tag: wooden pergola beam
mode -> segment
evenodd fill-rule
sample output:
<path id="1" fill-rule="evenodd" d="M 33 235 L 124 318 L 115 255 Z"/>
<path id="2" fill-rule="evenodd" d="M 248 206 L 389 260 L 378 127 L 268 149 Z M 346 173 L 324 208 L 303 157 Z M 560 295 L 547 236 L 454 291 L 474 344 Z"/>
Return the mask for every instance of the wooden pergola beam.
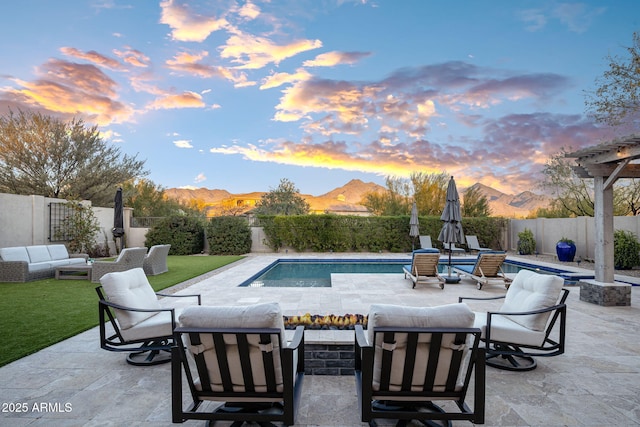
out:
<path id="1" fill-rule="evenodd" d="M 581 178 L 593 178 L 597 176 L 609 177 L 613 175 L 619 165 L 617 164 L 588 164 L 586 165 L 579 165 L 571 166 L 575 173 Z M 619 172 L 616 178 L 640 178 L 640 164 L 632 164 L 628 163 Z"/>

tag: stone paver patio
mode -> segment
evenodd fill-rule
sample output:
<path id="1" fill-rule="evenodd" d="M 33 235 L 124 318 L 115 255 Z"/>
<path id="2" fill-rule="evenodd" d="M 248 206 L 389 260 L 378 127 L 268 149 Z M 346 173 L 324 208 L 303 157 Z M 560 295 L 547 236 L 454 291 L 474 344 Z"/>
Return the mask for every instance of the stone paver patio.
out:
<path id="1" fill-rule="evenodd" d="M 568 307 L 567 349 L 564 355 L 547 359 L 539 358 L 537 370 L 517 374 L 487 367 L 486 408 L 485 426 L 565 426 L 640 425 L 640 299 L 634 286 L 631 307 L 604 307 L 579 301 L 579 287 L 571 286 Z M 0 368 L 1 426 L 171 426 L 169 364 L 143 368 L 127 365 L 123 355 L 99 349 L 98 330 L 95 328 Z M 503 286 L 485 286 L 480 292 L 472 282 L 466 281 L 440 289 L 436 286 L 419 286 L 414 290 L 402 274 L 334 274 L 331 288 L 241 288 L 237 285 L 277 258 L 305 257 L 322 258 L 407 258 L 407 254 L 315 254 L 293 255 L 278 254 L 252 256 L 187 287 L 178 287 L 180 293 L 201 293 L 205 305 L 243 305 L 266 301 L 278 301 L 286 314 L 366 313 L 371 303 L 386 303 L 418 306 L 456 303 L 459 296 L 496 296 L 506 292 Z M 302 400 L 296 426 L 360 426 L 354 380 L 353 376 L 328 376 L 306 375 Z M 306 342 L 353 343 L 353 331 L 306 331 Z M 200 421 L 189 421 L 185 425 L 205 425 Z M 474 309 L 482 310 L 485 306 L 469 304 Z M 472 425 L 463 421 L 453 425 Z"/>

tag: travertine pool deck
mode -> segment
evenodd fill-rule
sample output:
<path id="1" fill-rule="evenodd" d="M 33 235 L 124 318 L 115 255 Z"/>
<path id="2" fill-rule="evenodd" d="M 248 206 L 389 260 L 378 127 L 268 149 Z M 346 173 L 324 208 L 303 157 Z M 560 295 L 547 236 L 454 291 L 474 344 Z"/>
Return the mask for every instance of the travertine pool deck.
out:
<path id="1" fill-rule="evenodd" d="M 605 307 L 579 301 L 579 287 L 570 285 L 566 354 L 551 358 L 539 358 L 537 370 L 521 373 L 506 372 L 487 367 L 485 426 L 639 426 L 640 422 L 640 306 L 637 287 L 633 287 L 631 307 Z M 140 368 L 128 365 L 122 355 L 99 349 L 98 329 L 95 328 L 0 368 L 1 426 L 171 426 L 169 365 Z M 407 254 L 271 254 L 251 256 L 187 287 L 177 286 L 179 293 L 201 293 L 205 305 L 242 305 L 268 301 L 278 301 L 286 314 L 366 313 L 372 303 L 402 304 L 416 306 L 430 306 L 457 302 L 459 296 L 494 296 L 504 294 L 504 286 L 488 285 L 478 290 L 473 282 L 464 280 L 459 284 L 446 285 L 443 291 L 435 285 L 418 286 L 415 290 L 402 274 L 334 274 L 331 288 L 265 288 L 237 287 L 245 280 L 277 258 L 408 258 Z M 350 376 L 326 376 L 306 375 L 296 426 L 360 426 L 354 378 Z M 306 331 L 306 342 L 353 342 L 353 333 L 348 331 Z M 204 426 L 203 421 L 188 421 L 185 426 Z M 482 310 L 488 306 L 469 303 L 472 309 Z M 466 421 L 454 425 L 472 425 Z"/>

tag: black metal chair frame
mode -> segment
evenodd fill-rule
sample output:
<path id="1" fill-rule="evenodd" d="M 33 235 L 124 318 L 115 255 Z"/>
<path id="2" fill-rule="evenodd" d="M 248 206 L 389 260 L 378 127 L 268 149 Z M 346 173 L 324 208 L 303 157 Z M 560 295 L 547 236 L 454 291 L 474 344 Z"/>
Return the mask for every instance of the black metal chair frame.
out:
<path id="1" fill-rule="evenodd" d="M 126 340 L 122 335 L 114 313 L 113 309 L 135 312 L 171 312 L 171 330 L 176 329 L 175 308 L 151 309 L 137 309 L 116 304 L 106 300 L 101 285 L 95 288 L 99 298 L 99 318 L 100 344 L 102 349 L 115 352 L 128 352 L 129 354 L 126 359 L 127 363 L 137 366 L 147 366 L 168 363 L 171 357 L 171 348 L 173 340 L 173 335 L 154 337 L 132 340 Z M 158 296 L 179 298 L 188 297 L 196 297 L 198 305 L 201 305 L 201 295 L 179 295 L 159 293 L 154 293 Z M 114 331 L 113 335 L 108 335 L 106 329 L 107 320 L 111 325 Z"/>
<path id="2" fill-rule="evenodd" d="M 485 337 L 481 340 L 485 343 L 486 349 L 487 365 L 499 369 L 514 371 L 530 371 L 537 367 L 536 357 L 550 357 L 563 354 L 565 350 L 566 322 L 567 309 L 566 300 L 569 294 L 569 290 L 564 288 L 557 304 L 540 310 L 521 312 L 505 312 L 487 311 L 487 316 Z M 523 316 L 541 314 L 551 312 L 551 319 L 546 326 L 544 342 L 539 346 L 528 345 L 491 340 L 491 322 L 493 316 Z M 459 302 L 466 300 L 479 300 L 483 301 L 504 299 L 504 296 L 486 298 L 472 297 L 459 297 Z M 550 337 L 553 331 L 559 319 L 557 340 Z"/>
<path id="3" fill-rule="evenodd" d="M 280 339 L 281 330 L 277 328 L 205 328 L 179 327 L 175 329 L 171 368 L 172 388 L 172 419 L 174 423 L 180 423 L 192 419 L 210 421 L 210 425 L 217 420 L 234 421 L 233 425 L 238 426 L 245 422 L 257 422 L 263 426 L 273 422 L 282 422 L 285 426 L 293 425 L 300 399 L 304 374 L 304 326 L 297 326 L 293 339 L 288 345 L 284 346 Z M 281 393 L 275 389 L 275 377 L 272 353 L 263 350 L 264 372 L 274 387 L 264 392 L 255 390 L 251 367 L 248 357 L 247 340 L 250 335 L 259 335 L 261 344 L 271 344 L 275 336 L 279 343 L 283 380 L 283 387 Z M 209 383 L 206 362 L 202 354 L 192 356 L 196 363 L 190 366 L 182 334 L 189 334 L 192 344 L 200 343 L 200 334 L 211 334 L 213 341 L 216 345 L 216 354 L 224 391 L 212 391 Z M 246 391 L 234 391 L 230 376 L 229 365 L 224 348 L 224 335 L 235 335 L 238 343 L 243 378 Z M 193 402 L 185 411 L 183 407 L 183 372 L 186 377 Z M 209 400 L 226 403 L 212 411 L 198 411 L 202 403 Z M 202 390 L 196 390 L 194 374 L 199 377 Z M 297 364 L 294 378 L 294 355 L 297 351 Z"/>
<path id="4" fill-rule="evenodd" d="M 451 425 L 451 420 L 467 420 L 477 424 L 483 424 L 485 415 L 485 350 L 479 346 L 481 330 L 476 328 L 412 328 L 378 327 L 374 329 L 374 339 L 379 334 L 384 334 L 384 343 L 393 343 L 395 334 L 407 334 L 408 339 L 403 371 L 403 383 L 400 391 L 389 390 L 393 351 L 383 350 L 381 365 L 381 379 L 380 390 L 373 391 L 373 374 L 375 350 L 373 344 L 368 343 L 362 326 L 355 325 L 355 370 L 357 389 L 362 421 L 375 426 L 375 419 L 398 419 L 398 425 L 403 425 L 410 420 L 418 420 L 427 425 Z M 464 386 L 459 390 L 455 389 L 462 361 L 462 350 L 453 351 L 447 384 L 444 391 L 436 391 L 432 390 L 440 349 L 439 343 L 445 334 L 456 334 L 456 342 L 461 343 L 466 342 L 469 335 L 473 335 L 470 358 L 465 375 Z M 412 391 L 411 386 L 418 338 L 420 334 L 430 334 L 432 342 L 423 391 Z M 432 400 L 449 400 L 455 402 L 459 411 L 446 411 L 437 405 L 433 404 Z M 474 394 L 473 411 L 465 401 L 472 374 L 474 374 Z M 432 421 L 438 421 L 443 424 L 437 424 Z"/>

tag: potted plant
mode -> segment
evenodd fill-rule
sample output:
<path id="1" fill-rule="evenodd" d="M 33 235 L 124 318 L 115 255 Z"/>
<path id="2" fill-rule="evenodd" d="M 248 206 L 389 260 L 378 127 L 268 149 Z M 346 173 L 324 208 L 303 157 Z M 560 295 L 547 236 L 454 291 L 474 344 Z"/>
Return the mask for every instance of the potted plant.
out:
<path id="1" fill-rule="evenodd" d="M 535 239 L 533 233 L 530 229 L 526 228 L 523 231 L 518 233 L 518 238 L 517 247 L 519 255 L 529 255 L 535 252 L 536 246 Z"/>
<path id="2" fill-rule="evenodd" d="M 559 261 L 566 262 L 573 262 L 575 255 L 576 251 L 576 247 L 574 241 L 563 236 L 556 244 L 556 250 L 557 256 Z"/>

